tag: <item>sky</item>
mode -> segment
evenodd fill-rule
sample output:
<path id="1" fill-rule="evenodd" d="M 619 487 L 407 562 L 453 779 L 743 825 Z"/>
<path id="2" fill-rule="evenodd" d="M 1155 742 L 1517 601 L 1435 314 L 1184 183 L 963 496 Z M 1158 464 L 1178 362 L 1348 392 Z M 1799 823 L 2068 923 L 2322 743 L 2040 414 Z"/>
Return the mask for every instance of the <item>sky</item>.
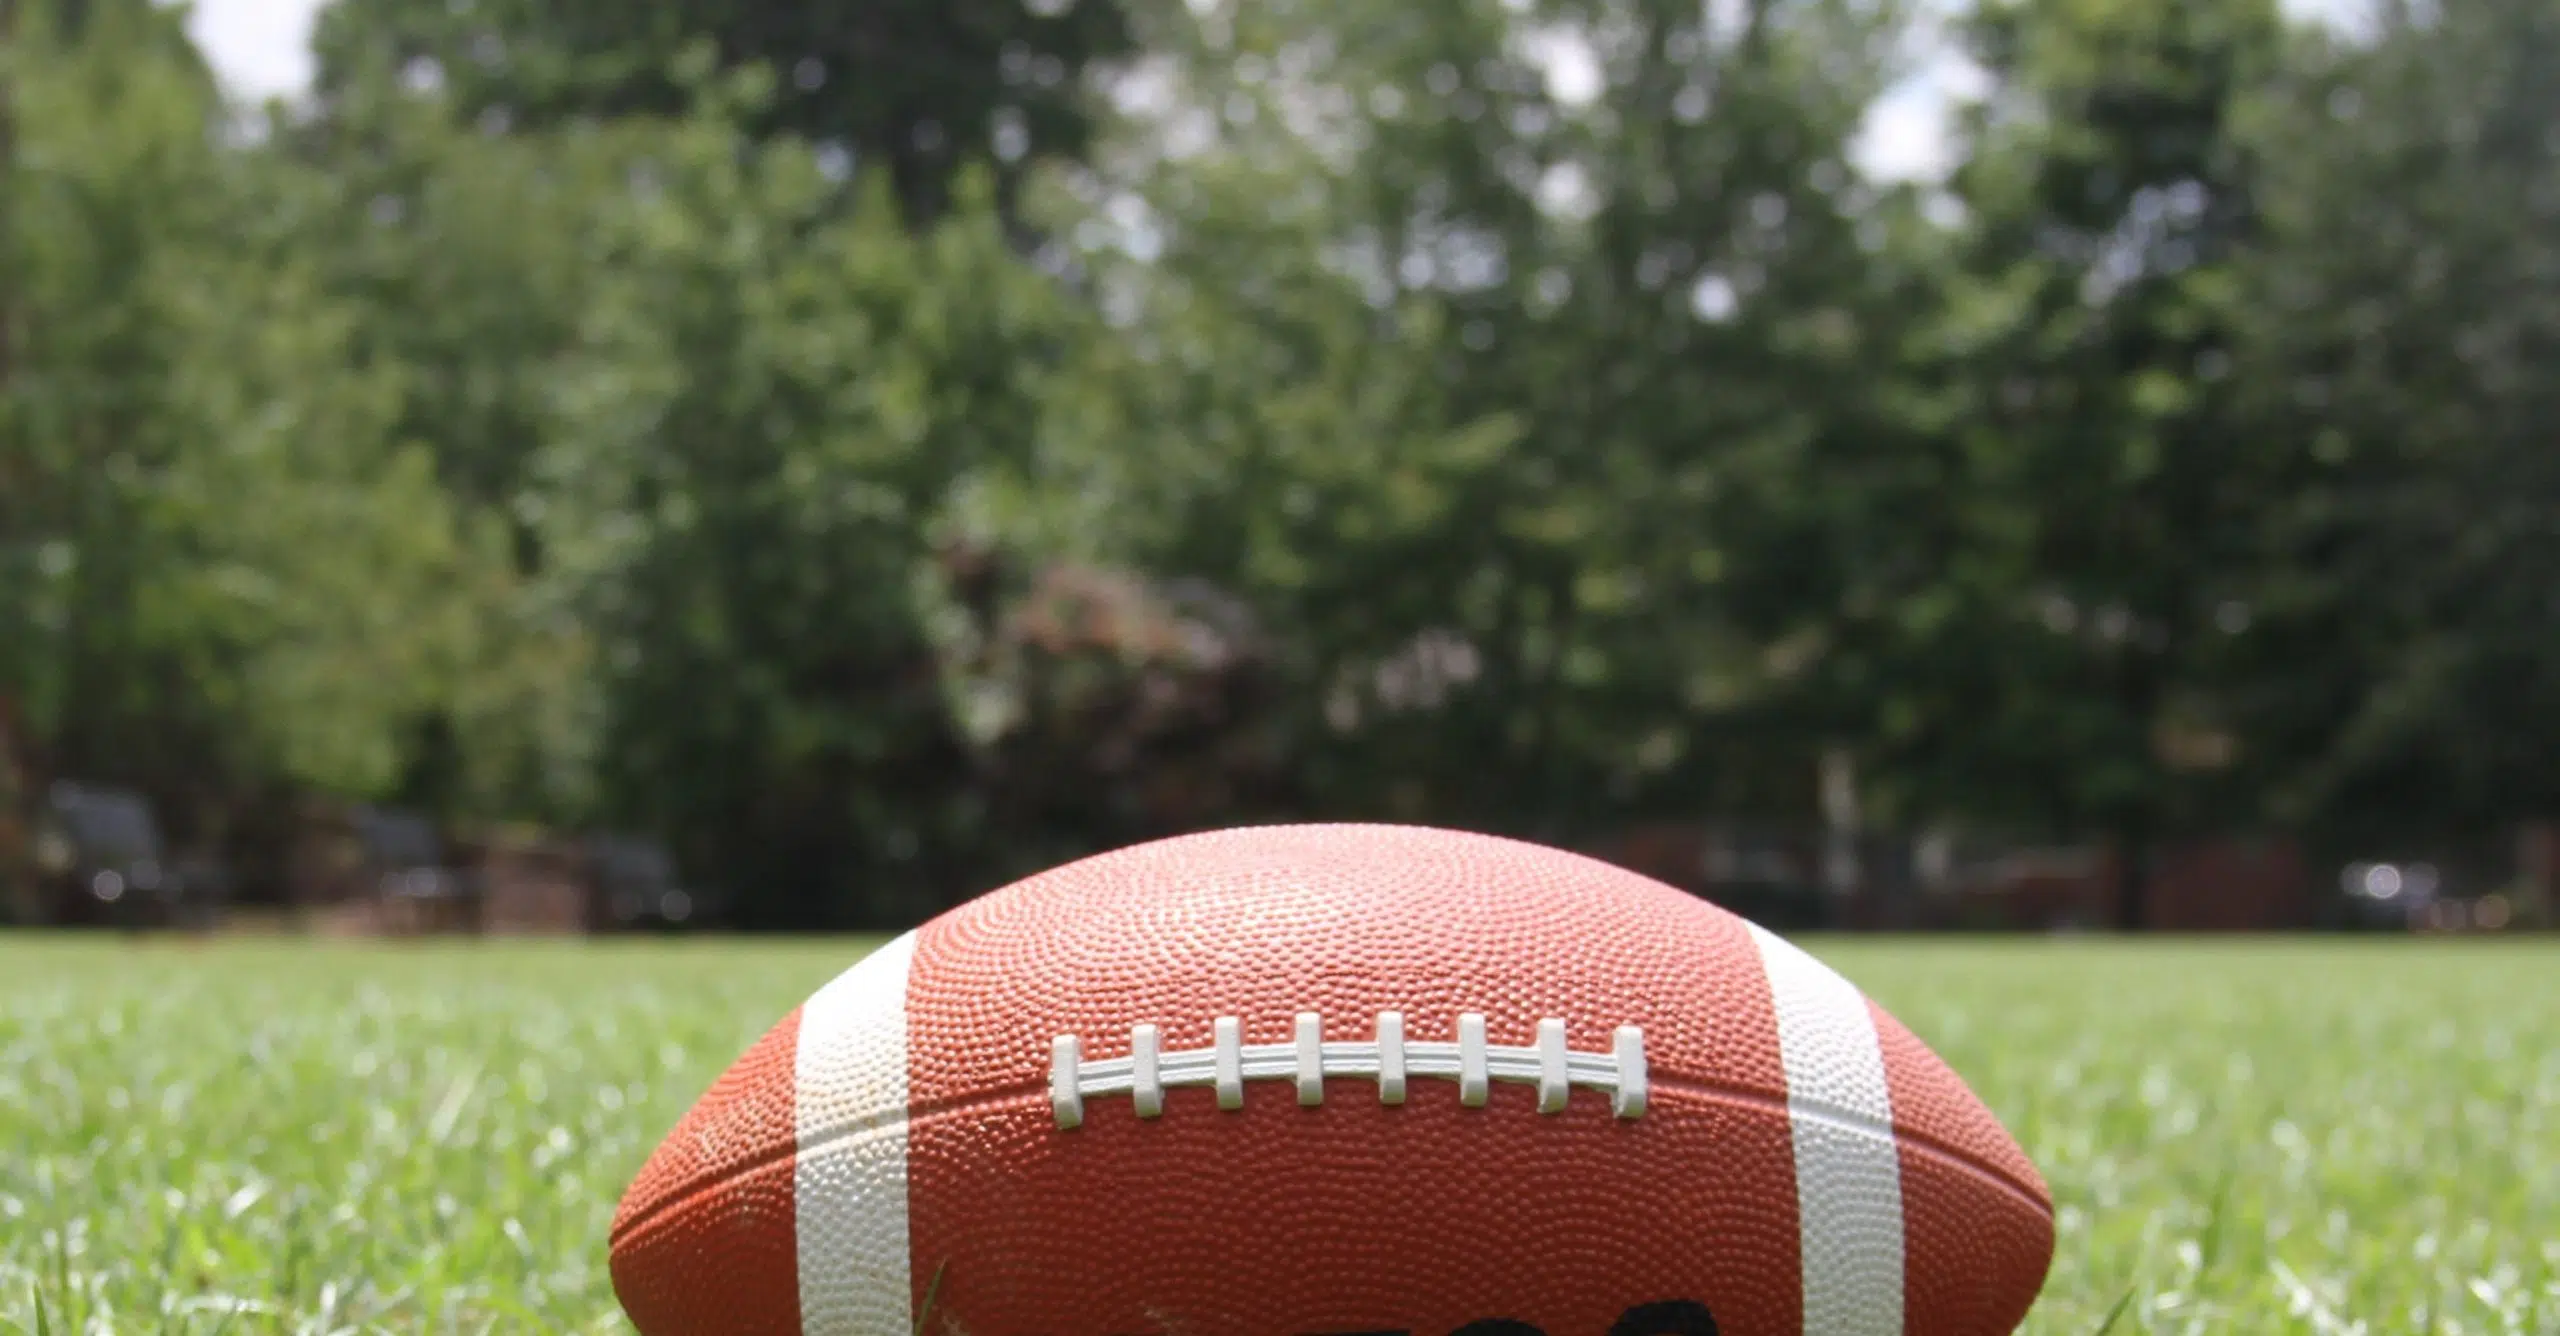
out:
<path id="1" fill-rule="evenodd" d="M 313 77 L 308 43 L 314 18 L 325 0 L 194 0 L 189 26 L 196 41 L 234 95 L 251 101 L 300 93 Z M 1904 179 L 1934 179 L 1949 163 L 1948 127 L 1951 105 L 1978 87 L 1981 76 L 1959 57 L 1944 52 L 1924 62 L 1873 109 L 1855 152 L 1860 166 L 1875 176 Z M 2346 22 L 2360 0 L 2283 0 L 2287 12 L 2335 23 Z M 1568 85 L 1588 77 L 1573 68 L 1570 54 L 1549 71 L 1552 81 Z"/>
<path id="2" fill-rule="evenodd" d="M 254 101 L 276 96 L 290 96 L 306 88 L 314 71 L 308 44 L 314 19 L 324 0 L 195 0 L 188 25 L 194 39 L 235 96 Z"/>

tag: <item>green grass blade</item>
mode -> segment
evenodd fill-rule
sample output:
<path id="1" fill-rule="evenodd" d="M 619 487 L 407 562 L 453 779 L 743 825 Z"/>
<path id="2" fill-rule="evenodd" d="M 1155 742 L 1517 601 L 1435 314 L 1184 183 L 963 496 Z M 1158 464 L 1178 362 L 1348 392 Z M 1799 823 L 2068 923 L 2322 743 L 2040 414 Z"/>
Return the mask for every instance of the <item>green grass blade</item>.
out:
<path id="1" fill-rule="evenodd" d="M 930 1321 L 948 1261 L 936 1266 L 915 1322 L 913 1336 L 923 1336 Z"/>
<path id="2" fill-rule="evenodd" d="M 2130 1308 L 2135 1297 L 2138 1286 L 2128 1285 L 2096 1329 L 2092 1336 L 2110 1336 L 2123 1316 Z"/>

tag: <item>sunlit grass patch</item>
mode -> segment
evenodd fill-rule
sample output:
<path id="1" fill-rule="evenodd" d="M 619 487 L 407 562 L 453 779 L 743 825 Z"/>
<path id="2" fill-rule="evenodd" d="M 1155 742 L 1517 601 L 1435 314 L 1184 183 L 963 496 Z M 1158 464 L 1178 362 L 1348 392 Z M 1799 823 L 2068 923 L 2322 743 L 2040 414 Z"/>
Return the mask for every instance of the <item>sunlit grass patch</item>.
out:
<path id="1" fill-rule="evenodd" d="M 2115 1333 L 2560 1333 L 2560 943 L 2387 942 L 1835 944 L 1823 952 L 1938 1049 L 2000 1113 L 2054 1186 L 2060 1221 L 2058 1258 L 2028 1332 L 2094 1334 L 2121 1300 Z"/>
<path id="2" fill-rule="evenodd" d="M 751 1038 L 863 948 L 851 943 L 777 948 L 607 949 L 572 947 L 315 948 L 298 944 L 182 948 L 61 942 L 0 946 L 0 1314 L 33 1331 L 38 1294 L 54 1331 L 214 1331 L 234 1311 L 230 1330 L 544 1331 L 618 1329 L 601 1240 L 621 1186 L 670 1123 Z"/>
<path id="3" fill-rule="evenodd" d="M 92 1331 L 618 1331 L 603 1255 L 603 1235 L 619 1190 L 671 1122 L 751 1039 L 865 948 L 857 942 L 474 946 L 211 945 L 28 938 L 0 941 L 0 1330 Z M 2028 1331 L 2091 1336 L 2121 1304 L 2112 1332 L 2545 1333 L 2560 1331 L 2560 945 L 2321 942 L 2262 944 L 1833 941 L 1812 943 L 1943 1053 L 2009 1123 L 2055 1187 L 2063 1229 L 2052 1281 Z"/>

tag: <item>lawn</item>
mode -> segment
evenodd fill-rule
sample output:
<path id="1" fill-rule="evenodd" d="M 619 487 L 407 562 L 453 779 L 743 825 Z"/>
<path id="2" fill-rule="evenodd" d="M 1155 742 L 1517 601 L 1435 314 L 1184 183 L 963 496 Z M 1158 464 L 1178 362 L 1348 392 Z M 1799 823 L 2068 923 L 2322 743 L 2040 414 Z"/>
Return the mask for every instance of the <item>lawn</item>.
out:
<path id="1" fill-rule="evenodd" d="M 853 943 L 424 947 L 158 943 L 0 937 L 0 1331 L 619 1331 L 601 1244 L 620 1187 L 671 1121 L 753 1036 L 862 949 Z M 2381 941 L 2276 943 L 1906 942 L 1810 942 L 1934 1045 L 2007 1121 L 2055 1186 L 2061 1214 L 2059 1257 L 2028 1332 L 2094 1334 L 2121 1303 L 2114 1332 L 2560 1333 L 2560 944 Z"/>

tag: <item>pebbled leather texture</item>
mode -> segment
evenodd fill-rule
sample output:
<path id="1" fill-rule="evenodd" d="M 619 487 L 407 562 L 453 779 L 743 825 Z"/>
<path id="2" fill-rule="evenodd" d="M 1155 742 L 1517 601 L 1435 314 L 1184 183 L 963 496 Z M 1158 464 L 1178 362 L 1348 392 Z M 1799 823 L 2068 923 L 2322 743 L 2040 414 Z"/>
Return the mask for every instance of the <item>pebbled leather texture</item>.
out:
<path id="1" fill-rule="evenodd" d="M 795 1160 L 898 1119 L 767 1052 L 801 1041 L 789 1019 L 688 1115 L 627 1196 L 614 1238 L 615 1285 L 644 1336 L 729 1332 L 858 1333 L 893 1320 L 950 1336 L 1303 1336 L 1307 1333 L 1444 1333 L 1496 1318 L 1554 1336 L 1689 1336 L 1701 1308 L 1723 1336 L 1846 1336 L 1850 1331 L 1986 1336 L 2013 1330 L 2042 1283 L 2052 1244 L 2050 1196 L 1998 1122 L 1926 1048 L 1829 971 L 1779 944 L 1768 960 L 1746 924 L 1701 900 L 1600 862 L 1516 841 L 1411 827 L 1252 828 L 1162 841 L 1071 864 L 979 898 L 914 933 L 903 1005 L 905 1177 L 892 1203 L 875 1175 L 799 1174 L 801 1189 L 847 1200 L 792 1200 Z M 1090 1101 L 1077 1128 L 1058 1127 L 1047 1086 L 1055 1037 L 1077 1035 L 1087 1061 L 1127 1056 L 1133 1024 L 1157 1025 L 1166 1052 L 1209 1048 L 1216 1017 L 1239 1017 L 1246 1045 L 1289 1042 L 1298 1013 L 1318 1013 L 1327 1039 L 1368 1039 L 1380 1011 L 1402 1012 L 1409 1042 L 1453 1042 L 1460 1012 L 1482 1013 L 1493 1045 L 1532 1045 L 1540 1018 L 1562 1017 L 1574 1052 L 1608 1052 L 1617 1026 L 1641 1026 L 1652 1091 L 1643 1117 L 1614 1117 L 1606 1092 L 1575 1087 L 1561 1113 L 1540 1113 L 1536 1087 L 1496 1081 L 1483 1108 L 1461 1107 L 1455 1081 L 1414 1078 L 1402 1105 L 1382 1105 L 1373 1081 L 1329 1076 L 1311 1107 L 1288 1080 L 1246 1082 L 1243 1108 L 1222 1111 L 1208 1087 L 1171 1088 L 1153 1119 L 1124 1097 Z M 816 1217 L 861 1227 L 803 1236 Z M 1781 1035 L 1776 976 L 1795 1017 Z M 877 1033 L 878 1008 L 844 1033 Z M 903 1213 L 905 1255 L 887 1252 Z"/>
<path id="2" fill-rule="evenodd" d="M 641 1171 L 620 1202 L 610 1237 L 610 1268 L 618 1299 L 643 1333 L 725 1332 L 740 1336 L 798 1336 L 801 1330 L 794 1220 L 794 1060 L 802 1012 L 795 1009 L 748 1050 L 683 1117 Z"/>

